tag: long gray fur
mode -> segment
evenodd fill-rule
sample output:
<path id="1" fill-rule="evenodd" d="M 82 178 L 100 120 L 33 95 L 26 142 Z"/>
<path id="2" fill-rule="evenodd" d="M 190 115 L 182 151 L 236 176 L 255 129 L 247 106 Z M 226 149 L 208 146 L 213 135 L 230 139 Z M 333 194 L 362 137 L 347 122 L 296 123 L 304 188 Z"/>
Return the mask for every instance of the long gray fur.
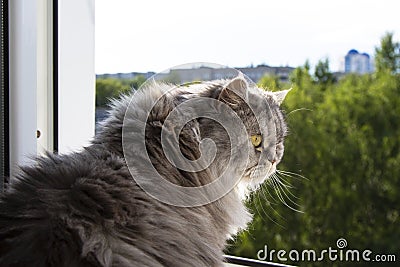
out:
<path id="1" fill-rule="evenodd" d="M 0 266 L 154 266 L 199 266 L 222 266 L 222 254 L 226 239 L 245 227 L 252 218 L 242 202 L 252 182 L 250 177 L 243 177 L 238 187 L 220 199 L 207 205 L 190 208 L 175 207 L 158 201 L 147 194 L 137 185 L 126 165 L 122 148 L 122 130 L 125 113 L 132 96 L 123 96 L 112 104 L 109 117 L 102 124 L 100 133 L 93 140 L 91 145 L 80 152 L 66 155 L 48 154 L 44 157 L 39 157 L 34 165 L 21 167 L 19 175 L 11 178 L 11 182 L 6 192 L 0 196 Z M 220 125 L 206 119 L 199 119 L 191 123 L 199 130 L 200 138 L 210 138 L 216 142 L 218 150 L 217 161 L 207 170 L 194 174 L 178 170 L 166 162 L 161 150 L 159 133 L 163 120 L 176 105 L 191 98 L 200 96 L 214 98 L 229 104 L 244 122 L 249 134 L 266 131 L 273 126 L 279 142 L 276 148 L 276 165 L 281 160 L 283 151 L 283 139 L 286 127 L 279 105 L 282 100 L 278 95 L 253 88 L 249 95 L 249 101 L 257 101 L 263 97 L 270 105 L 273 116 L 258 124 L 250 110 L 228 90 L 232 81 L 216 81 L 194 89 L 184 87 L 167 96 L 161 104 L 157 105 L 147 126 L 149 136 L 146 140 L 148 152 L 155 167 L 165 178 L 178 185 L 189 186 L 201 185 L 212 181 L 224 165 L 230 149 L 227 136 Z M 194 159 L 199 156 L 198 145 L 199 137 L 192 131 L 183 129 L 180 139 L 184 156 Z M 142 97 L 142 102 L 157 96 L 170 85 L 153 84 Z M 252 146 L 249 164 L 254 164 L 260 158 Z M 263 177 L 259 184 L 268 177 Z"/>

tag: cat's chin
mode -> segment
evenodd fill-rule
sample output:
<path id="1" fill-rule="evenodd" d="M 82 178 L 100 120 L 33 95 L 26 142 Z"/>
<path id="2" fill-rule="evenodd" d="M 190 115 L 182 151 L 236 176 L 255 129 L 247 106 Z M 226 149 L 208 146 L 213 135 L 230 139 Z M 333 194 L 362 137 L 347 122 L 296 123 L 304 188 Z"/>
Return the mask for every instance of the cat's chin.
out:
<path id="1" fill-rule="evenodd" d="M 248 197 L 251 192 L 255 191 L 267 180 L 276 172 L 276 164 L 271 164 L 267 165 L 259 165 L 249 168 L 245 173 L 238 184 L 235 189 L 239 197 L 244 200 Z"/>

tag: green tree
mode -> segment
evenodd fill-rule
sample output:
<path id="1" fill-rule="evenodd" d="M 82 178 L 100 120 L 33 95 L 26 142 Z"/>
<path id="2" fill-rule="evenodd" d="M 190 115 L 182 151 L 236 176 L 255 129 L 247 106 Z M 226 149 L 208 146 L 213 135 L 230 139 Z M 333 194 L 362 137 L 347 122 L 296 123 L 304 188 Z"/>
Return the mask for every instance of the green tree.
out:
<path id="1" fill-rule="evenodd" d="M 315 72 L 314 75 L 316 82 L 326 86 L 326 85 L 334 82 L 334 78 L 332 73 L 330 72 L 329 67 L 329 61 L 327 58 L 324 60 L 320 60 L 317 64 L 315 68 Z"/>
<path id="2" fill-rule="evenodd" d="M 123 83 L 121 84 L 128 85 L 130 88 L 135 89 L 139 89 L 142 84 L 146 81 L 146 78 L 142 75 L 138 75 L 131 79 L 125 79 L 119 80 Z"/>
<path id="3" fill-rule="evenodd" d="M 400 220 L 400 124 L 400 76 L 392 72 L 383 72 L 378 75 L 349 75 L 335 83 L 327 83 L 324 87 L 314 82 L 307 68 L 301 66 L 293 72 L 291 80 L 294 84 L 293 89 L 286 98 L 283 107 L 287 112 L 287 117 L 290 133 L 285 142 L 285 155 L 278 169 L 299 174 L 279 173 L 282 184 L 268 182 L 257 192 L 250 197 L 248 205 L 254 213 L 254 219 L 248 230 L 239 234 L 235 242 L 230 243 L 229 252 L 241 256 L 256 258 L 258 251 L 267 245 L 270 250 L 313 249 L 319 252 L 330 247 L 335 249 L 337 239 L 341 237 L 347 239 L 349 249 L 370 249 L 373 253 L 394 254 L 399 260 Z M 292 262 L 303 266 L 353 266 L 354 262 L 332 262 L 327 260 L 320 262 Z M 306 176 L 308 180 L 299 176 Z M 294 211 L 296 209 L 305 213 Z"/>
<path id="4" fill-rule="evenodd" d="M 300 88 L 305 89 L 309 88 L 312 84 L 312 77 L 310 74 L 310 65 L 308 61 L 305 62 L 304 66 L 296 68 L 292 73 L 290 77 L 290 82 L 296 86 Z"/>
<path id="5" fill-rule="evenodd" d="M 138 75 L 140 76 L 135 77 L 132 79 L 125 79 L 105 78 L 101 78 L 96 80 L 96 106 L 106 106 L 112 98 L 117 98 L 120 94 L 129 92 L 134 89 L 138 89 L 146 80 L 144 76 Z"/>
<path id="6" fill-rule="evenodd" d="M 122 83 L 121 80 L 110 78 L 106 78 L 104 79 L 97 79 L 96 82 L 96 106 L 103 106 L 107 105 L 107 104 L 111 98 L 115 98 L 117 97 L 122 93 L 127 92 L 130 90 L 130 86 Z"/>
<path id="7" fill-rule="evenodd" d="M 266 75 L 262 77 L 258 83 L 259 86 L 268 90 L 275 91 L 282 89 L 282 85 L 280 81 L 278 76 L 274 75 Z"/>
<path id="8" fill-rule="evenodd" d="M 393 41 L 393 33 L 386 33 L 381 40 L 380 47 L 375 48 L 375 65 L 378 73 L 385 71 L 389 71 L 393 73 L 399 72 L 400 68 L 400 43 Z"/>

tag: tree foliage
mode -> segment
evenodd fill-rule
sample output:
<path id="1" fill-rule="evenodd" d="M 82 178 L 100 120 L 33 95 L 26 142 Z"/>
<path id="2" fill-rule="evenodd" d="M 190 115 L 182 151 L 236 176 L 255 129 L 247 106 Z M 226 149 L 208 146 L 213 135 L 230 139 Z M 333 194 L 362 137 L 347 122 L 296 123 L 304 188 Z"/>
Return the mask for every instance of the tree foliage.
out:
<path id="1" fill-rule="evenodd" d="M 400 260 L 399 248 L 400 232 L 400 103 L 399 44 L 393 41 L 393 34 L 387 34 L 382 38 L 380 47 L 376 48 L 376 73 L 365 75 L 350 74 L 338 81 L 334 80 L 327 60 L 320 61 L 316 66 L 314 73 L 310 75 L 310 67 L 308 62 L 302 67 L 295 69 L 290 78 L 290 84 L 283 84 L 274 76 L 263 77 L 259 85 L 275 91 L 293 86 L 282 107 L 287 113 L 287 119 L 290 131 L 285 144 L 285 156 L 279 166 L 281 182 L 268 182 L 249 198 L 248 205 L 255 215 L 248 231 L 243 231 L 228 246 L 227 253 L 253 258 L 257 258 L 257 252 L 267 245 L 269 250 L 303 250 L 312 249 L 319 252 L 330 247 L 337 249 L 336 242 L 339 238 L 345 238 L 348 244 L 347 248 L 360 250 L 369 249 L 375 254 L 394 254 Z M 132 81 L 121 81 L 110 79 L 97 80 L 96 105 L 104 105 L 109 98 L 131 89 Z M 353 266 L 354 262 L 333 262 L 326 259 L 321 262 L 293 262 L 304 266 Z M 138 88 L 142 81 L 138 80 L 134 87 Z"/>
<path id="2" fill-rule="evenodd" d="M 386 71 L 393 73 L 400 72 L 400 42 L 393 42 L 393 33 L 386 33 L 381 40 L 380 47 L 377 47 L 375 51 L 376 52 L 375 61 L 376 68 L 379 73 Z"/>
<path id="3" fill-rule="evenodd" d="M 329 61 L 327 58 L 324 60 L 320 60 L 317 64 L 315 68 L 315 72 L 314 75 L 316 82 L 320 84 L 325 86 L 334 82 L 334 78 L 332 73 L 330 72 L 329 67 Z"/>
<path id="4" fill-rule="evenodd" d="M 286 98 L 283 109 L 287 111 L 287 119 L 290 131 L 285 144 L 285 155 L 279 169 L 288 172 L 280 174 L 282 184 L 268 183 L 262 186 L 261 190 L 251 196 L 248 205 L 254 213 L 254 220 L 247 231 L 240 233 L 234 242 L 229 245 L 228 252 L 240 256 L 256 258 L 257 252 L 267 245 L 269 250 L 284 249 L 288 252 L 293 249 L 299 250 L 310 249 L 321 251 L 330 247 L 337 249 L 336 242 L 339 238 L 346 238 L 349 249 L 370 250 L 375 254 L 395 254 L 399 261 L 400 216 L 400 77 L 387 62 L 394 62 L 391 53 L 387 53 L 387 43 L 393 43 L 389 37 L 384 37 L 380 47 L 376 49 L 378 61 L 382 63 L 378 70 L 387 69 L 391 71 L 378 74 L 360 75 L 348 75 L 339 81 L 326 83 L 327 61 L 322 61 L 318 64 L 322 71 L 316 70 L 313 77 L 306 66 L 298 68 L 292 74 L 291 81 L 294 85 L 293 89 Z M 328 261 L 327 256 L 323 262 L 294 262 L 303 266 L 353 266 L 354 262 L 336 262 Z M 278 89 L 287 85 L 273 83 L 273 87 Z M 261 86 L 268 86 L 269 79 L 263 80 Z"/>
<path id="5" fill-rule="evenodd" d="M 130 79 L 101 78 L 96 79 L 96 106 L 106 106 L 112 98 L 117 98 L 120 94 L 129 92 L 130 90 L 139 88 L 145 81 L 145 78 L 142 76 L 137 76 L 136 78 Z"/>

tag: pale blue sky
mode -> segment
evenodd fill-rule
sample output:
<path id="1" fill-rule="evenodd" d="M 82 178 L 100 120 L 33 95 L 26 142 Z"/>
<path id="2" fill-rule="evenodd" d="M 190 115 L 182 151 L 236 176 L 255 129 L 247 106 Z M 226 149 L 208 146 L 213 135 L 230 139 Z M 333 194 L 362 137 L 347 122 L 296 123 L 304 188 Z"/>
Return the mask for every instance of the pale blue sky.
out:
<path id="1" fill-rule="evenodd" d="M 144 1 L 122 0 L 96 0 L 96 73 L 100 73 L 161 71 L 174 66 L 191 62 L 211 62 L 234 67 L 242 67 L 251 65 L 266 64 L 273 66 L 289 65 L 295 67 L 301 65 L 308 59 L 314 65 L 319 59 L 329 57 L 332 70 L 339 70 L 341 58 L 353 47 L 361 52 L 373 53 L 383 34 L 388 31 L 394 32 L 396 41 L 400 41 L 400 0 L 305 0 L 301 1 L 291 0 L 258 0 L 238 1 L 216 0 L 190 1 L 176 0 L 160 1 L 148 0 Z"/>

